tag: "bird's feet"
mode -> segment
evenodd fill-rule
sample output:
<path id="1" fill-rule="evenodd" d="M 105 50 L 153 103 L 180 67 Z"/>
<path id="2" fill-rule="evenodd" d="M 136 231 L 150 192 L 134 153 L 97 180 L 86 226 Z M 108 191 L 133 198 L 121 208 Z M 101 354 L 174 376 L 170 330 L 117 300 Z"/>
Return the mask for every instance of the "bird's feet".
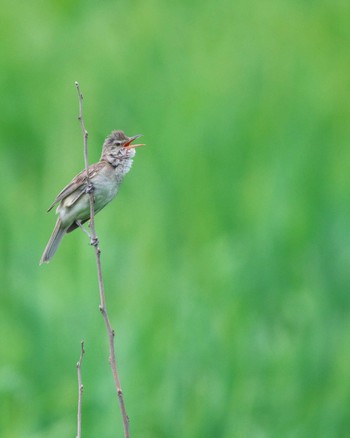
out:
<path id="1" fill-rule="evenodd" d="M 92 183 L 91 182 L 90 180 L 89 182 L 86 186 L 85 191 L 87 194 L 93 193 L 94 189 L 94 187 Z"/>
<path id="2" fill-rule="evenodd" d="M 90 236 L 90 244 L 95 247 L 98 247 L 99 243 L 99 241 L 97 237 L 94 237 Z"/>
<path id="3" fill-rule="evenodd" d="M 91 234 L 89 232 L 82 224 L 80 220 L 76 220 L 78 221 L 75 221 L 78 227 L 81 228 L 84 233 L 89 237 L 90 241 L 90 245 L 94 246 L 99 253 L 100 251 L 98 244 L 99 246 L 99 241 L 97 236 L 95 237 Z"/>

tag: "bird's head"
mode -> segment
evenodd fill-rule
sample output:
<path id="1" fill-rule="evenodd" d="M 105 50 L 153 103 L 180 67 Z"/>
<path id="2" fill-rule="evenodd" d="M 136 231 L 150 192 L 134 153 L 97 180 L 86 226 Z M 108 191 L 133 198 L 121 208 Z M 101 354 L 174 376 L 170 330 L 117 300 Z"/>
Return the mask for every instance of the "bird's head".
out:
<path id="1" fill-rule="evenodd" d="M 143 135 L 139 134 L 131 137 L 126 136 L 123 131 L 114 131 L 106 138 L 104 143 L 103 148 L 101 159 L 104 159 L 111 163 L 115 168 L 123 161 L 128 159 L 132 159 L 135 155 L 135 148 L 140 147 L 145 145 L 143 144 L 135 144 L 132 142 Z"/>

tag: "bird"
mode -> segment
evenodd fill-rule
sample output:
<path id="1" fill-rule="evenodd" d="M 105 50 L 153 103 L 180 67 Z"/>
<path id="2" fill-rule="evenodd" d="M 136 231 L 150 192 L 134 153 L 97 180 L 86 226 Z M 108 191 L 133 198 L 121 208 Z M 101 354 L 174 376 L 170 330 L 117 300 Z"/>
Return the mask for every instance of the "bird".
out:
<path id="1" fill-rule="evenodd" d="M 142 136 L 141 134 L 130 137 L 126 136 L 124 132 L 120 130 L 115 130 L 106 138 L 103 144 L 100 160 L 88 167 L 88 181 L 85 169 L 75 176 L 72 180 L 58 195 L 47 211 L 51 211 L 54 206 L 58 205 L 56 211 L 58 218 L 55 227 L 42 255 L 39 264 L 48 263 L 57 251 L 63 237 L 77 228 L 90 219 L 90 200 L 89 189 L 93 191 L 94 203 L 94 213 L 96 214 L 114 199 L 118 192 L 125 175 L 130 171 L 137 148 L 145 144 L 135 144 L 132 142 Z M 90 187 L 87 186 L 90 181 Z"/>

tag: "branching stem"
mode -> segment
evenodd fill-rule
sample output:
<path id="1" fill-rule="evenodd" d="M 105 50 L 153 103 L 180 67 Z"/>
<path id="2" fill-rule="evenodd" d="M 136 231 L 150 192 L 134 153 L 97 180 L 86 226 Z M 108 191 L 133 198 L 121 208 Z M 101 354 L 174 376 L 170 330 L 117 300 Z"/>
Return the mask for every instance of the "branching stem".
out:
<path id="1" fill-rule="evenodd" d="M 124 438 L 130 438 L 129 429 L 129 419 L 127 415 L 120 381 L 117 367 L 114 341 L 115 333 L 111 326 L 107 311 L 101 263 L 100 254 L 101 256 L 101 251 L 99 247 L 99 241 L 95 229 L 95 222 L 94 218 L 95 214 L 94 209 L 94 187 L 90 180 L 88 170 L 88 133 L 85 127 L 82 111 L 83 101 L 83 97 L 80 88 L 79 83 L 75 82 L 79 98 L 79 118 L 84 138 L 84 156 L 87 185 L 87 192 L 90 198 L 90 232 L 91 230 L 90 241 L 91 245 L 95 248 L 96 264 L 97 266 L 100 302 L 99 308 L 104 320 L 108 335 L 109 345 L 109 361 L 112 371 L 123 421 L 124 431 Z"/>

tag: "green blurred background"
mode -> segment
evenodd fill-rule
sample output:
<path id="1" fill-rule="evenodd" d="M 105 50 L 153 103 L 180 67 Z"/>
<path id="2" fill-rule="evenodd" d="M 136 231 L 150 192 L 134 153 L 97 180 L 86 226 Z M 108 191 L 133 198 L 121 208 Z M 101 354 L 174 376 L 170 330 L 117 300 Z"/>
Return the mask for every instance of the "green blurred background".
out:
<path id="1" fill-rule="evenodd" d="M 54 214 L 44 213 L 58 192 L 83 166 L 83 140 L 77 119 L 78 101 L 74 81 L 79 80 L 85 99 L 85 122 L 89 132 L 90 162 L 98 160 L 103 140 L 112 129 L 123 129 L 129 135 L 143 133 L 147 148 L 140 149 L 117 199 L 97 217 L 96 225 L 101 244 L 108 307 L 117 342 L 120 371 L 133 438 L 174 437 L 350 437 L 350 146 L 350 3 L 346 0 L 236 0 L 163 2 L 159 0 L 129 1 L 3 1 L 1 7 L 0 46 L 0 144 L 2 208 L 1 214 L 0 399 L 0 437 L 74 437 L 76 432 L 77 383 L 75 366 L 83 338 L 86 344 L 84 363 L 83 437 L 122 437 L 122 427 L 109 366 L 106 332 L 98 307 L 99 302 L 94 255 L 85 235 L 77 231 L 64 240 L 52 263 L 39 268 L 38 262 L 55 222 Z"/>

